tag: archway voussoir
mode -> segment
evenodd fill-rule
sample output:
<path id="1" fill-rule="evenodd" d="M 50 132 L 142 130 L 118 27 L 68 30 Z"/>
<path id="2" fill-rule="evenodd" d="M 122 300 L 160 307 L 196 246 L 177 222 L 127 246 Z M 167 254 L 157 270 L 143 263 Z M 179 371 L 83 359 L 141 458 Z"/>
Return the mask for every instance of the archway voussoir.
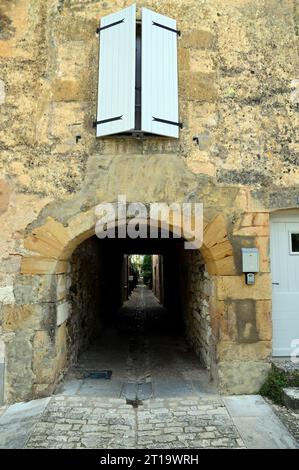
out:
<path id="1" fill-rule="evenodd" d="M 208 248 L 212 247 L 218 243 L 225 241 L 227 238 L 227 228 L 225 219 L 223 215 L 222 214 L 218 214 L 206 227 L 204 231 L 204 245 Z"/>
<path id="2" fill-rule="evenodd" d="M 59 260 L 51 258 L 35 257 L 23 257 L 21 263 L 21 271 L 20 269 L 21 274 L 57 274 L 66 273 L 68 270 L 68 260 Z"/>

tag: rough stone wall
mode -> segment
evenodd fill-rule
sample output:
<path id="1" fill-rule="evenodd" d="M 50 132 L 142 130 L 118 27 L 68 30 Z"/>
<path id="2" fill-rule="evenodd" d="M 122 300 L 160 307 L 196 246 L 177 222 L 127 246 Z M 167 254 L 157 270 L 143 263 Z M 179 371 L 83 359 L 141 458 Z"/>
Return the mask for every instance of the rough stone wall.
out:
<path id="1" fill-rule="evenodd" d="M 68 364 L 71 365 L 75 363 L 79 354 L 86 349 L 89 344 L 100 334 L 102 327 L 104 302 L 103 295 L 105 291 L 105 269 L 103 261 L 101 246 L 95 238 L 90 238 L 77 247 L 70 260 L 71 266 L 71 283 L 69 292 L 71 304 L 71 314 L 68 319 L 67 324 L 67 338 Z"/>
<path id="2" fill-rule="evenodd" d="M 99 201 L 116 201 L 118 194 L 126 194 L 128 201 L 203 202 L 206 220 L 205 245 L 202 254 L 216 291 L 210 300 L 212 330 L 217 343 L 216 359 L 222 390 L 240 393 L 257 390 L 268 366 L 267 361 L 271 351 L 271 289 L 269 271 L 269 212 L 279 209 L 298 207 L 298 111 L 299 107 L 298 46 L 299 7 L 297 0 L 143 0 L 142 5 L 177 19 L 182 35 L 178 42 L 181 121 L 185 124 L 179 140 L 160 138 L 137 140 L 121 137 L 96 139 L 92 124 L 96 110 L 98 39 L 95 32 L 100 17 L 133 3 L 125 0 L 2 0 L 0 4 L 0 251 L 0 335 L 5 344 L 5 400 L 14 401 L 47 391 L 64 366 L 66 355 L 65 322 L 57 326 L 57 318 L 65 316 L 67 291 L 65 286 L 71 252 L 84 238 L 86 229 L 91 233 L 93 208 Z M 245 286 L 240 263 L 240 246 L 259 246 L 261 255 L 261 270 L 253 287 Z"/>
<path id="3" fill-rule="evenodd" d="M 98 41 L 95 31 L 100 17 L 126 6 L 133 2 L 121 0 L 110 1 L 2 0 L 0 16 L 1 25 L 0 48 L 2 91 L 1 96 L 2 126 L 0 134 L 3 178 L 9 182 L 17 194 L 32 194 L 44 198 L 70 195 L 79 189 L 84 178 L 88 156 L 96 152 L 103 154 L 144 154 L 175 153 L 180 155 L 195 173 L 209 175 L 222 184 L 239 184 L 256 187 L 268 185 L 289 187 L 298 182 L 298 144 L 296 138 L 296 127 L 298 123 L 298 3 L 290 0 L 209 0 L 165 1 L 145 0 L 141 4 L 164 14 L 177 18 L 182 35 L 179 41 L 180 109 L 184 127 L 179 141 L 164 139 L 146 139 L 140 142 L 129 139 L 95 139 L 92 124 L 96 107 Z M 198 144 L 191 139 L 198 135 Z"/>
<path id="4" fill-rule="evenodd" d="M 214 369 L 215 357 L 215 339 L 212 334 L 210 308 L 210 300 L 213 294 L 212 290 L 213 288 L 209 274 L 205 270 L 205 264 L 200 252 L 185 250 L 181 251 L 180 262 L 180 266 L 182 306 L 187 338 L 198 356 L 201 363 L 210 373 L 211 378 L 216 378 Z"/>
<path id="5" fill-rule="evenodd" d="M 152 255 L 152 278 L 153 276 L 152 285 L 152 289 L 159 302 L 163 304 L 163 273 L 161 269 L 161 263 L 163 263 L 163 256 L 161 260 L 161 255 Z"/>

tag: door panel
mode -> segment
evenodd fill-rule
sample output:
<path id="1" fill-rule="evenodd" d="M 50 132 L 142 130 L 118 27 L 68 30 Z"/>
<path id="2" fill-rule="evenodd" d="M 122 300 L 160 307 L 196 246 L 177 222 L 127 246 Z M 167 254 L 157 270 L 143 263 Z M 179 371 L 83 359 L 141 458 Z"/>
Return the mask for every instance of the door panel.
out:
<path id="1" fill-rule="evenodd" d="M 276 217 L 271 223 L 271 240 L 270 244 L 271 256 L 272 290 L 272 311 L 273 333 L 273 356 L 290 356 L 292 351 L 291 344 L 292 340 L 299 338 L 299 253 L 292 253 L 290 239 L 291 233 L 299 233 L 299 219 L 299 215 L 295 218 L 298 222 L 294 222 L 294 216 L 288 222 L 285 216 L 280 219 Z"/>

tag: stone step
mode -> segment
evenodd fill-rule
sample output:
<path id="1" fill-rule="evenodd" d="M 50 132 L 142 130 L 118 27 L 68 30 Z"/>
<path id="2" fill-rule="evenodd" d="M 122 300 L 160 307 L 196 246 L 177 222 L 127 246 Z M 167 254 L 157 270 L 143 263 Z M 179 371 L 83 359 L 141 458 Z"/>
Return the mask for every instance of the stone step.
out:
<path id="1" fill-rule="evenodd" d="M 283 401 L 287 408 L 294 410 L 299 410 L 299 387 L 286 387 L 288 388 L 283 388 Z"/>

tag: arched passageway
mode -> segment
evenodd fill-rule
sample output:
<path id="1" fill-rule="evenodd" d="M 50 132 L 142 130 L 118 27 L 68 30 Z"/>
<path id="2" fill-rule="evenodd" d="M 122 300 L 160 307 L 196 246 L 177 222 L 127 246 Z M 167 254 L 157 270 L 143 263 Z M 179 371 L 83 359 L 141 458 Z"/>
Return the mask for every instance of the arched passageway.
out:
<path id="1" fill-rule="evenodd" d="M 63 217 L 40 216 L 27 230 L 19 275 L 15 277 L 14 288 L 15 303 L 5 306 L 5 379 L 4 396 L 7 403 L 51 394 L 69 368 L 75 365 L 80 353 L 90 344 L 92 333 L 101 332 L 101 323 L 113 318 L 109 312 L 118 312 L 122 298 L 121 285 L 121 265 L 124 254 L 137 253 L 147 254 L 145 247 L 137 246 L 138 240 L 130 240 L 134 247 L 120 245 L 128 240 L 99 240 L 95 238 L 95 206 L 83 212 L 72 207 L 62 210 Z M 163 304 L 171 315 L 168 327 L 175 325 L 173 318 L 181 319 L 181 332 L 185 334 L 196 355 L 196 360 L 204 366 L 210 375 L 215 378 L 221 393 L 256 393 L 270 367 L 268 359 L 271 346 L 270 318 L 269 314 L 270 280 L 268 264 L 263 255 L 260 272 L 257 276 L 255 286 L 245 285 L 240 260 L 240 236 L 247 243 L 254 241 L 261 246 L 261 250 L 267 247 L 268 214 L 244 214 L 232 227 L 225 215 L 212 213 L 204 223 L 203 244 L 199 250 L 182 250 L 182 240 L 161 240 L 161 247 L 153 246 L 154 240 L 146 240 L 150 245 L 148 253 L 160 255 L 165 261 L 169 252 L 168 272 L 164 272 Z M 248 233 L 255 233 L 255 238 L 246 239 Z M 172 296 L 167 295 L 167 286 L 171 286 Z M 247 338 L 248 331 L 258 332 Z M 92 312 L 102 312 L 95 319 Z M 92 310 L 95 305 L 99 305 L 99 309 Z M 83 304 L 90 306 L 83 310 Z"/>
<path id="2" fill-rule="evenodd" d="M 138 398 L 199 394 L 211 389 L 210 374 L 213 349 L 209 312 L 210 280 L 204 269 L 203 261 L 199 250 L 184 250 L 184 240 L 172 237 L 156 239 L 99 239 L 94 235 L 81 243 L 73 253 L 70 260 L 71 268 L 68 276 L 70 312 L 66 325 L 67 351 L 67 379 L 62 386 L 63 390 L 76 387 L 76 393 L 115 397 Z M 143 280 L 141 270 L 137 281 L 129 272 L 131 255 L 149 255 L 153 266 L 153 277 Z"/>

